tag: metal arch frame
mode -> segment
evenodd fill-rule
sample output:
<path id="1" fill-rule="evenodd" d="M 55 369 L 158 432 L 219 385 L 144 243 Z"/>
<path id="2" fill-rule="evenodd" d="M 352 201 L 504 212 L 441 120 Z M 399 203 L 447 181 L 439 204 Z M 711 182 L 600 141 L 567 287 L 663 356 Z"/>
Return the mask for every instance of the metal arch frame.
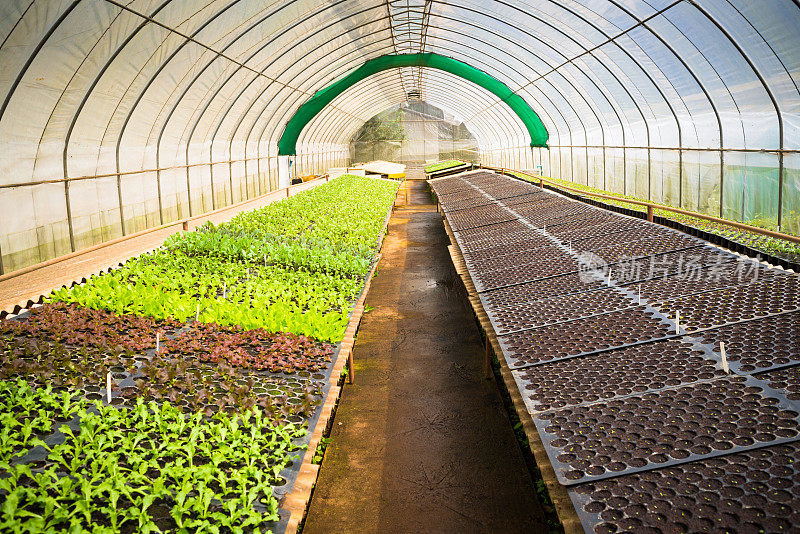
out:
<path id="1" fill-rule="evenodd" d="M 708 11 L 697 3 L 696 0 L 686 0 L 705 16 L 710 21 L 711 21 L 736 49 L 761 83 L 768 95 L 774 107 L 778 122 L 779 136 L 779 177 L 778 190 L 779 194 L 777 214 L 777 222 L 778 232 L 781 228 L 782 218 L 782 197 L 784 181 L 783 151 L 784 147 L 784 126 L 782 114 L 780 106 L 772 90 L 759 70 L 737 41 L 733 37 Z M 721 178 L 720 193 L 720 198 L 722 198 L 722 180 Z M 720 199 L 720 209 L 722 209 L 722 202 Z M 721 167 L 721 177 L 724 172 Z"/>
<path id="2" fill-rule="evenodd" d="M 81 0 L 73 0 L 71 4 L 65 9 L 41 38 L 21 69 L 14 81 L 9 88 L 8 92 L 0 108 L 0 122 L 4 116 L 11 99 L 16 92 L 17 88 L 33 62 L 50 38 L 77 6 Z M 74 233 L 69 198 L 69 191 L 67 185 L 65 184 L 66 211 L 71 251 L 75 251 Z"/>
<path id="3" fill-rule="evenodd" d="M 481 136 L 486 143 L 502 139 L 502 134 L 518 136 L 524 136 L 524 128 L 514 121 L 514 115 L 504 109 L 501 113 L 495 116 L 493 120 L 487 120 L 482 117 L 476 120 L 477 130 L 481 132 Z M 468 81 L 458 80 L 437 72 L 429 71 L 424 71 L 426 78 L 425 83 L 436 92 L 446 87 L 450 84 L 457 83 L 459 87 L 469 90 L 471 85 Z M 478 108 L 482 103 L 482 99 L 465 92 L 462 97 L 469 108 Z M 435 100 L 427 100 L 444 109 L 450 109 L 452 104 L 445 99 Z M 405 94 L 395 103 L 401 103 L 407 100 Z M 352 99 L 355 95 L 348 93 L 347 97 Z M 310 128 L 307 136 L 311 136 Z M 369 85 L 363 88 L 369 90 Z"/>
<path id="4" fill-rule="evenodd" d="M 471 61 L 482 63 L 487 67 L 491 69 L 492 69 L 496 68 L 494 67 L 496 66 L 485 63 L 482 59 L 476 58 L 478 57 L 466 56 L 469 57 Z M 520 76 L 524 78 L 520 73 L 501 60 L 496 57 L 497 56 L 493 56 L 490 54 L 486 54 L 488 55 L 494 60 L 505 65 L 509 67 L 509 69 L 520 74 Z M 494 31 L 487 28 L 481 28 L 482 30 L 502 38 L 506 40 L 505 36 L 500 35 L 495 32 Z M 578 90 L 577 88 L 573 86 L 573 88 L 578 95 L 585 99 L 583 92 Z M 460 43 L 459 42 L 460 45 L 473 50 L 478 50 L 466 44 Z M 477 27 L 479 27 L 471 23 L 469 23 L 465 21 L 460 21 L 463 23 L 461 24 L 466 24 Z M 481 39 L 472 38 L 478 40 L 478 41 L 488 45 L 489 44 L 484 41 L 480 40 Z M 448 50 L 453 51 L 452 49 L 448 49 L 444 47 L 437 47 L 444 50 Z M 437 37 L 437 39 L 439 39 L 447 41 L 447 39 L 442 37 Z M 462 51 L 457 51 L 458 53 L 462 55 L 467 55 Z M 593 110 L 593 114 L 594 113 L 593 106 L 589 105 L 589 108 Z M 578 118 L 578 120 L 582 122 L 580 118 L 580 115 L 576 114 Z M 566 124 L 570 124 L 565 120 L 564 123 Z M 434 16 L 441 17 L 438 14 Z M 446 30 L 450 31 L 454 31 L 452 30 L 446 29 Z M 571 84 L 567 79 L 567 83 Z M 472 122 L 470 121 L 464 121 L 467 122 Z M 587 101 L 587 105 L 589 104 Z M 599 92 L 599 87 L 598 90 Z"/>
<path id="5" fill-rule="evenodd" d="M 329 137 L 333 135 L 335 131 L 334 126 L 340 128 L 341 121 L 345 120 L 342 116 L 337 117 L 333 113 L 329 113 L 324 116 L 319 116 L 318 128 L 331 124 L 331 128 L 326 130 L 331 134 L 323 139 L 323 142 L 330 141 Z M 494 125 L 489 121 L 483 121 L 482 118 L 477 121 L 478 125 L 482 123 L 481 130 L 485 132 L 492 132 L 495 139 L 500 139 L 499 135 L 496 131 Z M 371 77 L 364 80 L 365 84 L 360 87 L 353 87 L 353 91 L 358 91 L 358 94 L 372 90 L 373 88 L 369 87 L 369 83 L 374 83 L 374 80 L 370 80 Z M 406 101 L 406 96 L 404 93 L 393 105 Z M 359 110 L 369 108 L 368 103 L 360 104 Z M 358 96 L 349 91 L 340 96 L 342 97 L 346 94 L 350 97 Z M 499 115 L 497 119 L 499 121 L 505 117 Z M 354 99 L 360 103 L 363 99 Z M 470 99 L 473 97 L 465 95 L 465 97 Z M 477 108 L 480 104 L 476 100 Z M 438 84 L 438 79 L 433 82 Z M 308 142 L 305 138 L 303 142 Z M 359 126 L 363 125 L 363 121 Z M 443 106 L 445 109 L 447 106 Z M 509 114 L 511 117 L 513 114 Z M 522 133 L 520 130 L 518 133 Z"/>
<path id="6" fill-rule="evenodd" d="M 203 71 L 219 57 L 223 57 L 233 64 L 251 71 L 257 75 L 268 79 L 272 82 L 278 83 L 283 88 L 288 88 L 298 92 L 302 91 L 286 84 L 257 71 L 241 62 L 224 55 L 223 51 L 234 44 L 247 33 L 266 21 L 283 9 L 293 4 L 296 0 L 291 0 L 287 3 L 280 5 L 277 9 L 269 11 L 269 15 L 264 16 L 256 22 L 251 24 L 233 39 L 220 51 L 198 42 L 193 38 L 228 10 L 242 0 L 233 0 L 200 24 L 191 34 L 187 35 L 126 7 L 124 8 L 169 31 L 181 36 L 183 40 L 158 67 L 149 79 L 131 107 L 122 126 L 119 131 L 116 144 L 116 155 L 117 169 L 119 173 L 119 154 L 122 140 L 128 124 L 139 103 L 155 80 L 185 46 L 191 42 L 197 43 L 214 53 L 213 58 L 200 70 Z M 215 208 L 215 203 L 212 183 L 212 208 Z M 182 99 L 178 98 L 173 105 L 173 111 Z M 160 141 L 157 145 L 157 157 L 159 157 L 160 147 Z M 118 5 L 115 0 L 104 0 L 113 4 Z M 178 89 L 177 85 L 173 92 Z"/>
<path id="7" fill-rule="evenodd" d="M 217 116 L 212 118 L 212 123 L 216 121 L 217 125 L 211 137 L 209 145 L 209 166 L 211 175 L 213 180 L 213 149 L 217 135 L 224 121 Z M 231 188 L 231 202 L 233 202 L 233 182 L 231 157 L 234 135 L 231 135 L 228 145 L 229 161 L 228 160 L 229 170 L 229 177 Z M 205 111 L 219 92 L 218 91 L 209 98 L 206 106 L 202 112 L 198 115 L 197 124 L 202 120 Z M 269 62 L 267 66 L 262 69 L 262 72 L 268 69 L 276 61 L 283 57 L 284 53 L 276 56 L 273 54 L 272 58 Z M 238 100 L 246 89 L 250 86 L 249 82 L 246 87 L 237 93 L 235 97 L 231 99 L 230 109 Z M 378 6 L 374 6 L 357 11 L 350 16 L 361 14 L 378 8 Z M 342 19 L 335 19 L 322 28 L 324 29 L 339 24 Z M 248 61 L 272 43 L 267 43 L 249 57 Z M 315 51 L 326 44 L 331 42 L 331 40 L 319 44 L 311 50 Z M 344 2 L 341 1 L 336 4 L 330 4 L 319 12 L 327 10 L 329 8 Z M 360 27 L 375 23 L 373 20 L 356 27 Z M 291 67 L 287 67 L 279 74 L 282 75 L 288 71 Z M 311 33 L 306 39 L 314 35 Z M 307 15 L 306 20 L 312 17 Z M 223 85 L 218 89 L 222 90 Z M 270 86 L 269 83 L 265 89 Z M 222 117 L 225 118 L 226 114 Z M 251 82 L 255 80 L 254 78 Z"/>
<path id="8" fill-rule="evenodd" d="M 233 46 L 248 33 L 254 30 L 273 17 L 280 11 L 294 3 L 295 0 L 268 11 L 256 21 L 248 24 L 247 28 L 237 34 L 211 59 L 197 71 L 189 82 L 185 84 L 180 95 L 174 101 L 172 106 L 162 124 L 156 143 L 156 156 L 157 166 L 160 166 L 161 141 L 173 114 L 183 101 L 185 96 L 213 63 L 229 48 Z M 270 78 L 269 87 L 275 79 L 264 74 L 267 68 L 259 70 L 244 66 L 272 43 L 267 41 L 242 62 L 231 63 L 236 66 L 231 76 L 243 69 L 250 70 L 256 74 L 254 80 L 260 77 Z M 213 144 L 209 149 L 210 176 L 212 191 L 211 195 L 212 209 L 216 208 L 213 177 Z M 303 19 L 311 18 L 345 1 L 339 0 L 320 9 L 312 10 L 306 12 Z M 187 140 L 186 159 L 188 165 L 189 142 L 206 109 L 212 100 L 209 100 L 195 123 Z M 213 92 L 212 99 L 223 88 L 227 85 L 230 77 L 222 79 L 218 77 L 214 82 L 220 84 L 216 91 L 209 89 L 204 99 L 208 99 L 208 92 Z M 199 27 L 197 31 L 203 29 L 213 20 L 240 0 L 236 0 Z M 172 60 L 183 45 L 181 45 L 167 60 L 163 66 L 165 66 Z M 190 215 L 191 213 L 191 188 L 187 189 Z M 187 167 L 187 188 L 190 184 L 190 174 Z M 172 92 L 171 96 L 179 89 L 180 85 L 176 85 Z M 233 187 L 231 178 L 231 202 L 233 202 Z M 148 139 L 152 138 L 152 130 L 148 137 Z M 291 88 L 297 91 L 303 91 L 298 88 Z M 122 135 L 120 135 L 117 142 L 121 141 Z M 159 69 L 155 76 L 161 74 Z M 284 87 L 290 87 L 285 84 L 280 84 Z M 142 95 L 147 91 L 146 87 Z"/>
<path id="9" fill-rule="evenodd" d="M 496 59 L 496 58 L 492 58 L 496 60 L 497 61 L 501 61 Z M 471 57 L 470 57 L 470 59 L 475 59 Z M 472 48 L 470 47 L 466 46 L 469 48 Z M 475 61 L 479 61 L 481 60 L 477 60 Z M 491 66 L 489 65 L 488 65 L 486 66 Z M 309 124 L 310 126 L 310 123 Z"/>
<path id="10" fill-rule="evenodd" d="M 508 115 L 507 110 L 504 110 L 503 114 L 498 115 L 496 120 L 507 120 L 513 113 Z M 517 135 L 521 134 L 524 135 L 524 131 L 516 128 L 512 128 L 512 129 Z M 350 95 L 350 94 L 349 90 L 347 93 L 342 93 L 344 94 L 340 96 L 344 96 L 346 94 Z M 501 139 L 501 137 L 495 135 L 495 139 Z M 449 106 L 444 106 L 445 109 Z M 476 108 L 481 106 L 479 104 Z M 309 128 L 311 125 L 311 123 L 309 123 Z M 433 71 L 430 72 L 433 73 Z"/>
<path id="11" fill-rule="evenodd" d="M 574 83 L 579 83 L 577 79 L 574 82 L 561 75 L 564 80 L 587 105 L 592 112 L 594 114 L 602 133 L 603 141 L 605 138 L 605 129 L 597 114 L 596 109 L 599 109 L 593 98 L 590 97 L 585 91 L 578 88 Z M 598 93 L 602 94 L 609 106 L 615 114 L 620 124 L 621 130 L 624 136 L 625 127 L 614 105 L 612 105 L 606 94 L 602 91 L 595 81 L 589 76 L 584 74 L 585 78 L 597 89 Z M 497 32 L 491 29 L 485 28 L 480 28 L 483 30 L 502 39 L 507 42 L 511 42 L 521 48 L 521 44 L 509 39 L 504 35 Z M 584 132 L 584 137 L 588 137 L 588 132 L 584 123 L 580 116 L 569 101 L 565 99 L 565 101 L 570 107 L 577 118 Z M 569 126 L 570 122 L 565 119 L 558 106 L 554 106 L 554 109 L 556 109 L 562 117 L 569 133 L 570 141 L 572 138 L 572 128 Z M 605 150 L 603 150 L 603 162 L 604 178 L 605 180 L 606 162 Z M 532 55 L 547 65 L 547 62 L 534 52 L 527 51 Z M 561 92 L 552 82 L 542 79 L 560 94 Z M 458 21 L 462 24 L 466 24 L 471 26 L 478 27 L 477 25 L 466 21 Z M 533 38 L 535 36 L 524 30 L 519 30 Z M 588 153 L 586 154 L 587 164 L 587 180 L 588 178 Z M 494 17 L 489 17 L 498 22 L 502 22 L 500 20 Z M 529 84 L 521 86 L 521 88 L 529 86 Z M 552 100 L 548 97 L 545 97 L 552 103 Z M 473 39 L 477 40 L 474 36 L 469 36 Z M 564 33 L 556 29 L 556 31 L 563 34 Z M 446 17 L 451 20 L 456 20 L 449 17 Z M 544 95 L 545 95 L 544 91 L 539 91 Z M 571 174 L 574 179 L 574 175 L 571 170 Z M 486 45 L 485 41 L 479 40 Z M 561 53 L 554 49 L 559 55 Z M 454 8 L 452 4 L 447 4 Z M 437 18 L 442 16 L 437 14 Z M 526 93 L 531 94 L 526 89 Z M 473 12 L 478 13 L 477 11 L 472 10 Z M 561 165 L 559 160 L 559 169 Z M 495 60 L 495 56 L 491 56 Z M 613 76 L 613 72 L 609 74 Z M 477 112 L 480 113 L 484 110 Z"/>
<path id="12" fill-rule="evenodd" d="M 246 92 L 259 77 L 255 76 L 245 84 L 245 80 L 240 81 L 240 88 L 237 92 L 235 89 L 236 96 L 230 99 L 230 103 L 220 119 L 219 114 L 212 118 L 212 123 L 217 123 L 211 138 L 209 148 L 209 162 L 211 173 L 212 189 L 213 187 L 213 148 L 218 133 L 228 113 L 238 101 L 241 96 Z M 186 140 L 187 145 L 186 152 L 186 160 L 188 163 L 188 157 L 189 145 L 198 125 L 205 117 L 205 113 L 208 108 L 231 79 L 229 76 L 216 90 L 209 89 L 208 93 L 201 99 L 206 101 L 205 105 L 201 111 L 197 114 L 188 137 Z M 263 72 L 273 65 L 273 63 L 283 57 L 283 54 L 276 55 L 272 53 L 272 57 L 263 59 L 268 63 L 260 70 Z M 176 102 L 175 108 L 192 85 L 198 80 L 210 63 L 199 72 L 186 88 L 178 101 Z M 245 61 L 249 61 L 273 43 L 267 42 L 250 55 Z M 233 134 L 229 140 L 228 148 L 229 156 L 229 173 L 231 173 L 232 163 L 230 162 L 234 138 Z M 169 118 L 162 124 L 162 132 L 159 136 L 158 142 L 159 146 L 161 142 L 161 136 L 166 128 Z M 191 192 L 189 175 L 187 171 L 187 191 Z M 316 46 L 312 51 L 314 51 L 332 41 L 327 41 Z M 325 27 L 337 25 L 340 21 L 336 19 Z M 270 81 L 264 88 L 260 94 L 273 85 Z M 325 9 L 329 8 L 344 2 L 344 0 L 340 0 L 337 4 L 330 4 Z M 232 173 L 229 177 L 231 181 L 231 197 L 233 194 Z M 241 70 L 241 67 L 237 67 L 231 75 L 232 76 Z M 362 13 L 376 8 L 372 7 L 356 13 Z M 376 23 L 374 20 L 358 27 Z M 288 67 L 277 76 L 283 75 L 290 67 Z M 212 206 L 214 203 L 214 197 L 212 192 Z M 261 188 L 259 181 L 259 191 Z M 345 43 L 352 45 L 352 43 Z"/>
<path id="13" fill-rule="evenodd" d="M 784 150 L 783 149 L 785 145 L 784 144 L 784 135 L 782 131 L 779 137 L 780 137 L 780 143 L 781 147 L 778 152 L 779 152 L 780 158 L 780 171 L 782 174 L 783 168 L 783 154 Z M 679 120 L 677 121 L 679 132 L 679 157 L 680 157 L 681 150 L 690 150 L 692 149 L 686 147 L 682 147 L 682 138 L 680 122 Z M 710 103 L 713 109 L 714 108 L 715 108 L 715 103 L 714 102 L 710 97 L 705 89 L 705 88 L 699 81 L 695 81 L 701 89 L 702 90 L 706 93 L 706 97 Z M 720 150 L 721 156 L 723 155 L 725 148 L 724 149 L 724 144 L 722 139 L 723 133 L 721 126 L 720 127 Z M 768 95 L 771 90 L 771 87 L 762 80 L 762 83 L 768 92 Z M 779 118 L 779 122 L 782 119 L 780 111 L 780 107 L 779 104 L 776 108 L 777 114 Z M 664 98 L 665 104 L 666 102 L 671 109 L 672 109 L 672 105 L 671 104 L 670 99 Z M 648 28 L 653 35 L 660 39 L 660 37 L 657 33 L 652 30 Z M 782 193 L 783 190 L 782 183 L 779 187 L 779 191 Z M 673 54 L 674 55 L 676 55 L 669 45 L 668 48 Z M 770 45 L 769 41 L 764 40 L 765 44 L 766 43 L 769 47 Z M 656 84 L 654 84 L 656 88 L 660 91 L 660 87 Z M 714 63 L 713 65 L 710 61 L 709 64 L 713 69 L 714 67 Z M 35 56 L 38 52 L 33 54 L 29 60 Z M 10 91 L 8 96 L 12 95 L 14 91 Z M 721 179 L 724 174 L 724 171 L 721 171 Z M 797 3 L 800 7 L 800 4 L 798 4 L 798 0 L 794 0 L 796 5 Z M 730 35 L 726 36 L 733 41 L 733 40 Z M 691 70 L 687 69 L 687 71 L 693 74 Z M 647 74 L 649 74 L 646 70 L 642 70 Z M 758 72 L 755 68 L 754 70 L 757 74 L 758 76 Z M 615 76 L 616 79 L 619 80 L 619 76 Z M 673 115 L 677 116 L 673 109 Z M 679 169 L 681 169 L 683 165 L 679 165 Z M 598 59 L 601 63 L 606 63 L 602 61 Z M 119 159 L 117 156 L 117 161 L 119 164 Z M 654 62 L 654 66 L 658 64 Z M 644 124 L 648 124 L 646 120 Z M 648 150 L 649 148 L 650 142 L 649 144 L 648 142 Z M 601 131 L 602 129 L 602 122 L 601 124 Z M 690 39 L 689 42 L 693 42 Z M 741 48 L 738 45 L 737 48 Z M 777 102 L 773 102 L 776 104 L 777 106 Z M 780 212 L 780 206 L 779 208 L 779 214 Z M 234 136 L 235 134 L 235 129 L 234 131 Z M 122 134 L 121 136 L 120 134 L 120 140 L 121 138 Z M 229 150 L 229 155 L 230 153 L 230 148 Z M 187 165 L 188 163 L 188 158 L 187 160 Z M 777 59 L 780 61 L 780 58 Z M 747 20 L 746 18 L 743 20 Z M 744 53 L 742 52 L 740 51 L 740 53 Z M 716 113 L 716 109 L 715 109 L 715 113 Z M 67 176 L 65 173 L 65 177 Z M 730 91 L 729 87 L 728 90 Z M 694 4 L 694 2 L 691 3 Z M 678 31 L 680 31 L 679 28 Z M 615 44 L 617 44 L 616 41 Z M 258 118 L 255 119 L 258 120 Z M 763 40 L 763 35 L 762 38 Z M 777 53 L 776 56 L 777 58 Z M 785 70 L 785 65 L 784 68 Z M 73 246 L 74 248 L 74 243 Z"/>
<path id="14" fill-rule="evenodd" d="M 551 28 L 557 33 L 574 42 L 579 48 L 583 48 L 585 50 L 584 46 L 558 28 L 536 16 L 523 11 L 518 8 L 512 6 L 508 6 L 513 9 L 517 10 Z M 614 112 L 620 124 L 621 130 L 623 133 L 623 142 L 624 144 L 625 126 L 615 107 L 593 79 L 587 75 L 585 75 L 587 80 L 589 80 L 602 95 Z M 451 4 L 444 1 L 438 1 L 441 3 L 457 9 L 462 9 L 493 20 L 502 24 L 503 21 L 492 15 L 487 14 L 468 7 L 461 6 L 456 4 Z M 589 104 L 585 91 L 581 91 L 565 78 L 565 80 L 588 105 L 593 109 L 596 105 Z M 499 37 L 507 42 L 514 42 L 505 36 L 487 28 L 482 28 L 483 30 Z M 580 122 L 586 136 L 587 131 L 583 122 L 580 118 L 580 115 L 575 112 L 574 107 L 567 101 Z M 534 39 L 536 38 L 535 36 L 526 30 L 515 26 L 516 29 Z M 542 41 L 545 44 L 558 55 L 565 57 L 558 49 Z M 543 80 L 558 91 L 558 89 L 550 82 L 544 79 L 541 75 L 538 79 Z M 542 61 L 543 63 L 548 64 L 548 62 L 543 60 L 535 53 L 527 51 Z M 462 21 L 458 21 L 462 24 L 472 25 L 477 27 L 477 25 L 470 22 Z M 516 91 L 519 92 L 519 90 L 532 84 L 531 82 L 520 86 Z M 570 140 L 572 136 L 571 129 L 569 127 L 569 122 L 565 121 L 570 131 Z M 604 175 L 605 173 L 605 151 L 603 151 L 604 165 Z M 609 74 L 614 78 L 616 78 L 614 74 L 609 69 Z M 497 104 L 496 102 L 487 107 L 487 109 Z M 598 60 L 598 62 L 606 68 L 602 61 Z M 574 177 L 571 165 L 571 176 Z M 623 174 L 625 174 L 625 170 L 623 165 Z M 587 174 L 588 172 L 588 163 L 587 164 Z M 482 110 L 477 113 L 485 111 L 486 110 Z M 586 156 L 588 161 L 588 152 Z M 472 116 L 467 121 L 471 120 Z M 628 96 L 633 100 L 632 97 Z M 593 97 L 591 100 L 594 101 Z"/>
<path id="15" fill-rule="evenodd" d="M 97 74 L 84 95 L 80 103 L 73 114 L 66 136 L 62 156 L 64 177 L 69 177 L 68 170 L 68 152 L 69 142 L 74 128 L 80 116 L 94 89 L 117 58 L 125 48 L 139 33 L 144 28 L 148 25 L 148 21 L 145 19 L 129 34 L 109 57 Z M 117 189 L 119 208 L 121 235 L 126 235 L 124 220 L 123 205 L 121 190 L 121 177 L 117 174 Z M 172 0 L 164 0 L 153 12 L 150 16 L 155 16 L 163 9 L 170 4 Z M 158 183 L 159 195 L 159 209 L 160 223 L 163 224 L 162 203 L 160 191 L 160 182 Z M 121 9 L 120 14 L 125 11 Z"/>

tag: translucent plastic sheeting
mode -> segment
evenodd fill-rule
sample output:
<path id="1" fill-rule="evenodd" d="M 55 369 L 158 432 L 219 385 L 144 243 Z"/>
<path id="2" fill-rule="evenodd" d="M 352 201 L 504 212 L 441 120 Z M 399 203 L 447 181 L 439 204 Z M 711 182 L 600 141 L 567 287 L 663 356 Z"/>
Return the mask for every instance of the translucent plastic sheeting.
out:
<path id="1" fill-rule="evenodd" d="M 476 0 L 333 0 L 323 3 L 306 0 L 4 0 L 0 7 L 0 271 L 8 271 L 110 238 L 196 214 L 268 191 L 277 185 L 277 143 L 288 121 L 306 100 L 366 62 L 387 54 L 436 53 L 478 68 L 513 90 L 538 114 L 549 135 L 550 151 L 527 146 L 518 121 L 499 98 L 465 82 L 412 67 L 376 76 L 340 95 L 300 136 L 293 168 L 300 174 L 349 163 L 349 141 L 367 119 L 413 94 L 463 119 L 477 138 L 484 163 L 534 169 L 560 177 L 740 219 L 796 232 L 798 153 L 800 147 L 800 9 L 796 1 L 700 0 L 519 0 L 489 3 Z"/>

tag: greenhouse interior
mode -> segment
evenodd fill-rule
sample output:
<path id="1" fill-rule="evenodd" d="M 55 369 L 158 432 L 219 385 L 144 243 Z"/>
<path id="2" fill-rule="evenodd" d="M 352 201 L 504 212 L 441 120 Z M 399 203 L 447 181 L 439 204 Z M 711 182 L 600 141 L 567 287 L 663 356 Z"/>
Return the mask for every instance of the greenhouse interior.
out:
<path id="1" fill-rule="evenodd" d="M 800 533 L 800 0 L 0 0 L 0 533 L 598 533 Z"/>

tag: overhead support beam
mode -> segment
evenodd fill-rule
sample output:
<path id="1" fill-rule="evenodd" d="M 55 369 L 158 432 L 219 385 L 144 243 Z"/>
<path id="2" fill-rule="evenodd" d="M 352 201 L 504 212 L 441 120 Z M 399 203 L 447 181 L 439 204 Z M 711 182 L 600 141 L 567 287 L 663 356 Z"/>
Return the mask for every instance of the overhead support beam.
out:
<path id="1" fill-rule="evenodd" d="M 352 86 L 370 76 L 386 70 L 405 67 L 426 67 L 444 71 L 472 82 L 495 95 L 514 112 L 525 126 L 530 136 L 530 147 L 547 147 L 548 133 L 538 116 L 525 100 L 500 81 L 486 73 L 467 64 L 449 57 L 433 53 L 417 53 L 413 54 L 385 55 L 368 61 L 356 69 L 325 88 L 317 92 L 298 109 L 288 122 L 278 144 L 279 155 L 295 155 L 297 139 L 305 126 L 326 106 Z"/>

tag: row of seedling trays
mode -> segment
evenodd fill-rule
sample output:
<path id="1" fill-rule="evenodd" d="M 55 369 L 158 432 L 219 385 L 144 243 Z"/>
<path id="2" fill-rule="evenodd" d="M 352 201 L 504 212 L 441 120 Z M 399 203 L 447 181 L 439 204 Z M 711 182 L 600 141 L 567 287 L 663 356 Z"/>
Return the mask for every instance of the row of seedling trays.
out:
<path id="1" fill-rule="evenodd" d="M 0 494 L 2 531 L 52 532 L 90 530 L 101 532 L 283 532 L 290 515 L 280 501 L 292 488 L 330 386 L 340 341 L 381 240 L 397 188 L 397 182 L 345 176 L 261 209 L 241 214 L 228 223 L 174 236 L 159 251 L 132 259 L 123 266 L 79 285 L 55 291 L 43 304 L 0 322 Z"/>
<path id="2" fill-rule="evenodd" d="M 585 529 L 594 532 L 692 532 L 696 531 L 761 532 L 788 531 L 800 525 L 800 347 L 800 276 L 709 245 L 700 239 L 638 219 L 610 213 L 513 178 L 477 171 L 430 181 L 502 348 L 502 356 L 514 377 L 560 482 L 567 487 Z"/>

